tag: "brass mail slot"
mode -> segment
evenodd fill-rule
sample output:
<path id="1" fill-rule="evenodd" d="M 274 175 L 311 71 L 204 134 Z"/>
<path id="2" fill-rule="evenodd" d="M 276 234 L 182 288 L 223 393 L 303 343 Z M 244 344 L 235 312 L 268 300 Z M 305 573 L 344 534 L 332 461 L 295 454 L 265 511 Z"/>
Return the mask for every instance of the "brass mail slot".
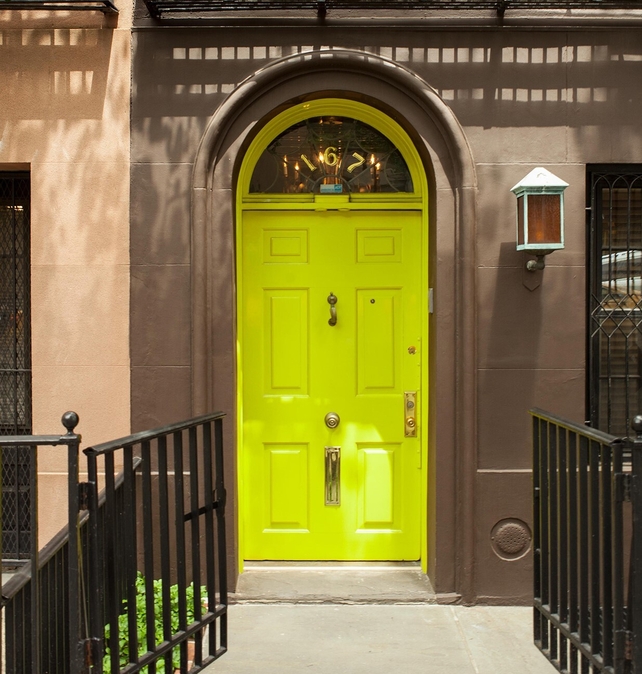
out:
<path id="1" fill-rule="evenodd" d="M 340 505 L 340 447 L 331 447 L 325 446 L 325 505 Z"/>

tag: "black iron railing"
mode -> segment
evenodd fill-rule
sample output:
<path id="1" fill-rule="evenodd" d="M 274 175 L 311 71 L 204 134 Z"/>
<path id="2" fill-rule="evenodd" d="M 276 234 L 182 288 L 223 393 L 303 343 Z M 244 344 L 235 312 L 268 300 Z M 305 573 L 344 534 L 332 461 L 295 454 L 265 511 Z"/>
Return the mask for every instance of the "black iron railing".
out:
<path id="1" fill-rule="evenodd" d="M 69 550 L 73 548 L 78 558 L 79 509 L 71 503 L 71 494 L 78 494 L 78 456 L 81 437 L 73 432 L 77 423 L 77 415 L 68 412 L 63 418 L 63 424 L 68 432 L 61 436 L 0 436 L 0 451 L 18 446 L 28 451 L 31 465 L 30 496 L 31 502 L 29 529 L 30 537 L 29 563 L 2 588 L 2 615 L 5 631 L 5 647 L 6 671 L 18 674 L 29 674 L 33 672 L 63 672 L 63 668 L 52 669 L 48 667 L 48 650 L 53 646 L 54 650 L 67 647 L 68 643 L 61 644 L 58 637 L 50 644 L 46 638 L 49 625 L 55 625 L 65 633 L 70 621 L 80 621 L 80 579 L 78 574 L 65 573 L 66 564 L 60 560 L 69 558 Z M 70 513 L 74 511 L 74 535 L 70 538 L 66 531 L 61 533 L 42 551 L 38 551 L 38 529 L 37 448 L 44 446 L 66 446 L 69 476 Z M 43 589 L 42 584 L 51 569 L 59 570 L 51 587 Z M 67 649 L 59 654 L 69 662 Z M 57 608 L 63 602 L 62 616 Z M 43 602 L 43 592 L 48 601 Z M 66 622 L 59 621 L 64 616 Z M 74 479 L 76 487 L 72 489 Z"/>
<path id="2" fill-rule="evenodd" d="M 14 674 L 71 674 L 158 671 L 197 672 L 227 651 L 227 595 L 222 436 L 222 414 L 212 414 L 85 449 L 88 482 L 78 482 L 80 437 L 72 433 L 78 418 L 71 413 L 62 418 L 69 431 L 65 436 L 22 436 L 19 443 L 31 447 L 35 455 L 37 446 L 67 444 L 69 457 L 69 524 L 42 551 L 32 550 L 31 564 L 3 586 L 7 672 Z M 0 448 L 12 439 L 0 438 Z"/>
<path id="3" fill-rule="evenodd" d="M 606 672 L 616 674 L 642 671 L 641 573 L 642 561 L 638 549 L 642 541 L 642 496 L 639 492 L 639 482 L 642 477 L 642 440 L 621 439 L 559 418 L 539 410 L 532 410 L 533 423 L 534 551 L 534 642 L 560 672 Z M 642 432 L 642 424 L 635 431 Z"/>

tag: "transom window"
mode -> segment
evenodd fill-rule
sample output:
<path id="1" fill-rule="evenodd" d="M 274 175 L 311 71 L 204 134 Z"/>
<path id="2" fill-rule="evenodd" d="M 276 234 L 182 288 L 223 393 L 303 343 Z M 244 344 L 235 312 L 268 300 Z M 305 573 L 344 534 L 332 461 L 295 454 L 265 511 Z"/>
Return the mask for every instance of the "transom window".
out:
<path id="1" fill-rule="evenodd" d="M 308 194 L 369 193 L 413 193 L 413 184 L 409 169 L 399 149 L 385 136 L 370 125 L 352 118 L 333 116 L 321 116 L 307 119 L 292 126 L 273 140 L 260 157 L 255 167 L 250 184 L 250 193 Z"/>

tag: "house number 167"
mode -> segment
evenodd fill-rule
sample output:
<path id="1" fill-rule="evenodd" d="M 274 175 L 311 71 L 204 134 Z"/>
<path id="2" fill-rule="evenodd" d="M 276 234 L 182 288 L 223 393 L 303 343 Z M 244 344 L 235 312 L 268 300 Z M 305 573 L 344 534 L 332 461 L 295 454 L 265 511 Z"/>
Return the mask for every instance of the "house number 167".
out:
<path id="1" fill-rule="evenodd" d="M 319 161 L 330 167 L 336 166 L 339 160 L 337 153 L 337 148 L 333 146 L 330 146 L 326 149 L 325 156 L 323 152 L 319 152 Z M 365 163 L 365 158 L 355 151 L 351 156 L 358 160 L 347 167 L 347 171 L 351 173 L 358 167 Z M 302 154 L 301 159 L 311 171 L 315 171 L 318 167 L 308 158 L 306 154 Z"/>

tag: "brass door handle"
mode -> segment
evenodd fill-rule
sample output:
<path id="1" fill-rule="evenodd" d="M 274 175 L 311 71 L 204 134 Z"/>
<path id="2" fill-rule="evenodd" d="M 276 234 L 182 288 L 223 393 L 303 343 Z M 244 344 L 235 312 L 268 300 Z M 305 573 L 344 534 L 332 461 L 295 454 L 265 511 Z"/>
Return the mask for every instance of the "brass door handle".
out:
<path id="1" fill-rule="evenodd" d="M 326 301 L 330 304 L 330 312 L 331 316 L 328 322 L 330 326 L 335 326 L 337 322 L 337 315 L 336 304 L 338 300 L 336 296 L 331 292 Z"/>
<path id="2" fill-rule="evenodd" d="M 340 455 L 341 447 L 333 447 L 325 446 L 325 505 L 340 505 L 340 463 L 341 459 Z"/>

